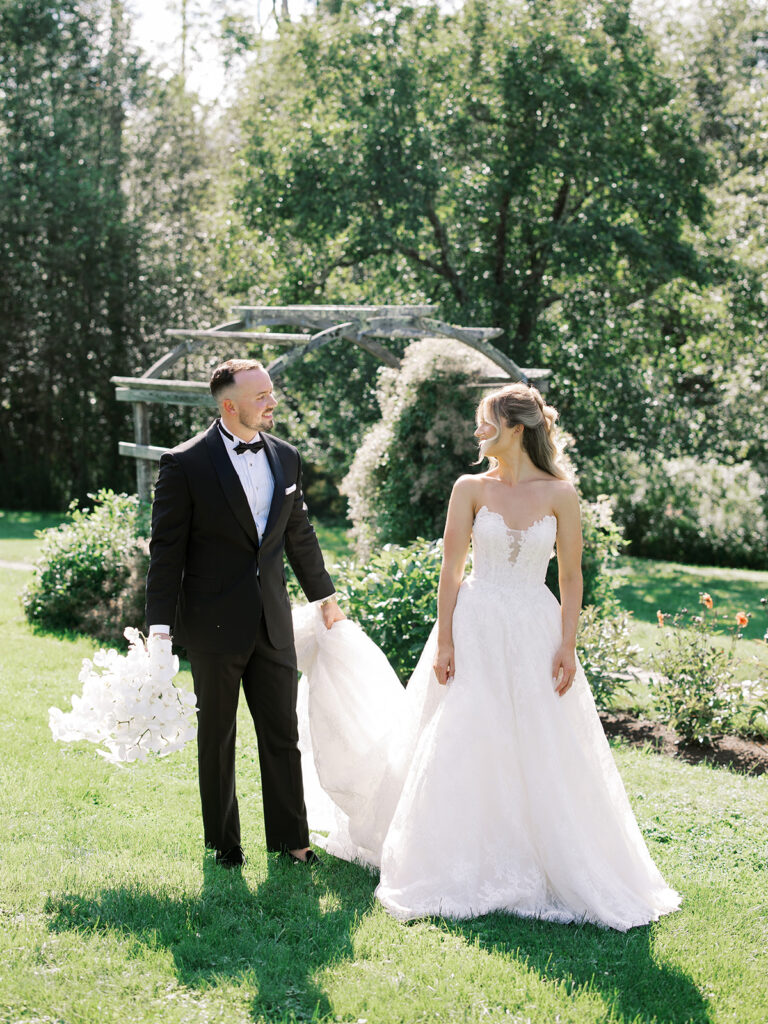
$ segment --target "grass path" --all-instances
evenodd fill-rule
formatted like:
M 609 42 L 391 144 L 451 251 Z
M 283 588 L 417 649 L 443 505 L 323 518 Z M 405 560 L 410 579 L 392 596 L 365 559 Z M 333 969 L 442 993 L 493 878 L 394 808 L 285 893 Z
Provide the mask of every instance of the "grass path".
M 243 712 L 239 721 L 238 782 L 248 864 L 242 876 L 222 872 L 203 857 L 193 750 L 126 771 L 108 765 L 86 744 L 58 745 L 51 742 L 46 712 L 51 703 L 68 709 L 81 659 L 94 650 L 87 639 L 34 635 L 22 619 L 16 596 L 23 574 L 4 570 L 0 574 L 0 851 L 0 1022 L 83 1024 L 181 1022 L 367 1021 L 371 1024 L 420 1021 L 511 1022 L 538 1024 L 766 1024 L 768 1012 L 768 778 L 744 778 L 722 770 L 681 764 L 618 746 L 615 755 L 652 853 L 668 880 L 684 894 L 684 909 L 650 927 L 619 934 L 588 926 L 558 926 L 496 914 L 464 923 L 428 920 L 404 926 L 389 918 L 373 899 L 376 877 L 361 868 L 324 857 L 324 866 L 312 874 L 265 855 L 259 781 L 252 728 Z

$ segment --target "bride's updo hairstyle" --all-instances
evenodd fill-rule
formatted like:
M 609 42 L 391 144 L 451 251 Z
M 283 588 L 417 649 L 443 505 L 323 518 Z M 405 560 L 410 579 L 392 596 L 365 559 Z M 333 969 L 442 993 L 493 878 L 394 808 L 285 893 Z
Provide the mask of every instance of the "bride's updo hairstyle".
M 569 475 L 565 467 L 562 455 L 562 445 L 558 443 L 558 432 L 555 425 L 559 415 L 552 406 L 546 405 L 539 391 L 534 387 L 518 382 L 506 386 L 484 397 L 479 404 L 476 415 L 478 423 L 485 421 L 495 426 L 496 432 L 493 438 L 480 442 L 480 461 L 487 456 L 494 467 L 497 460 L 485 454 L 487 449 L 499 436 L 503 426 L 512 427 L 523 423 L 522 445 L 534 464 L 543 471 L 558 479 L 568 479 Z

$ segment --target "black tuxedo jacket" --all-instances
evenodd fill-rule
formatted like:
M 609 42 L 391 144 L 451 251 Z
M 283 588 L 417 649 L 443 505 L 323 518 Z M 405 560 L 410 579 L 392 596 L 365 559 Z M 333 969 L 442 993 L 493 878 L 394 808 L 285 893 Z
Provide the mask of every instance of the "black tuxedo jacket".
M 301 485 L 301 463 L 297 448 L 264 432 L 265 450 L 274 479 L 274 493 L 261 546 L 244 490 L 232 464 L 216 421 L 209 429 L 162 455 L 153 506 L 146 611 L 148 625 L 171 623 L 175 640 L 184 646 L 213 653 L 239 653 L 250 648 L 262 611 L 271 643 L 281 649 L 294 641 L 283 559 L 284 550 L 309 601 L 321 600 L 334 592 L 314 530 L 309 522 Z

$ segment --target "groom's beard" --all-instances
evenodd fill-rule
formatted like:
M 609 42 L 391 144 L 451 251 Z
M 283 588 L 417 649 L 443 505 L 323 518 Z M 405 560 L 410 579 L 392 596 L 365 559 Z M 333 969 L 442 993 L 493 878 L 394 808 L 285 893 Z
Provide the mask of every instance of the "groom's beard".
M 274 419 L 273 414 L 271 414 L 267 423 L 262 415 L 258 418 L 258 422 L 246 422 L 241 419 L 237 421 L 244 431 L 254 431 L 259 432 L 261 431 L 270 432 L 274 425 Z

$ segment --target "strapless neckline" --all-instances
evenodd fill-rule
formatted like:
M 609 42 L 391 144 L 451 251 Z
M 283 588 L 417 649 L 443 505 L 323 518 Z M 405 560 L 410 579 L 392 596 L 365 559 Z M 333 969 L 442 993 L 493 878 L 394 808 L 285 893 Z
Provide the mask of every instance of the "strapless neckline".
M 556 520 L 556 516 L 552 514 L 546 514 L 535 520 L 525 528 L 521 529 L 509 527 L 504 517 L 501 513 L 491 510 L 488 506 L 483 504 L 479 507 L 475 517 L 476 520 L 480 513 L 484 511 L 490 515 L 498 518 L 504 525 L 508 532 L 513 533 L 525 534 L 541 523 L 549 519 Z

